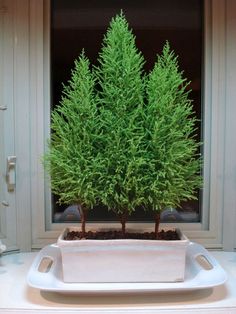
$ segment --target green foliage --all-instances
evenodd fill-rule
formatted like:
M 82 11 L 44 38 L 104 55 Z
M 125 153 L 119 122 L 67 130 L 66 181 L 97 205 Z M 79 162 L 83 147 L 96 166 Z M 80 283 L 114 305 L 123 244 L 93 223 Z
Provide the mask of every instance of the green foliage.
M 49 149 L 45 156 L 44 161 L 46 167 L 51 177 L 51 183 L 52 191 L 60 197 L 59 199 L 61 203 L 66 203 L 70 204 L 77 203 L 86 208 L 92 208 L 97 202 L 99 191 L 97 182 L 104 172 L 104 167 L 103 158 L 101 153 L 102 147 L 102 139 L 100 135 L 100 125 L 98 112 L 97 99 L 94 90 L 95 84 L 95 80 L 89 68 L 89 62 L 83 51 L 79 58 L 75 62 L 75 67 L 72 73 L 71 79 L 64 88 L 61 102 L 52 113 L 51 127 L 52 131 Z
M 199 149 L 199 145 L 194 136 L 195 132 L 196 118 L 194 114 L 191 102 L 189 99 L 189 93 L 186 89 L 188 84 L 179 70 L 177 58 L 171 49 L 168 42 L 165 43 L 162 55 L 158 57 L 153 70 L 149 75 L 146 88 L 147 96 L 147 103 L 145 107 L 145 127 L 146 133 L 143 145 L 145 151 L 146 171 L 143 175 L 142 184 L 146 189 L 144 197 L 146 207 L 155 210 L 160 211 L 167 207 L 176 207 L 184 200 L 195 199 L 196 189 L 201 186 Z
M 128 24 L 122 13 L 113 19 L 104 38 L 101 52 L 99 56 L 99 66 L 96 71 L 99 87 L 99 95 L 101 118 L 103 125 L 104 137 L 106 140 L 106 148 L 104 151 L 104 159 L 107 171 L 104 175 L 104 179 L 103 190 L 101 194 L 102 202 L 111 209 L 119 214 L 126 212 L 131 213 L 140 202 L 141 202 L 137 183 L 136 170 L 140 161 L 135 157 L 139 154 L 138 147 L 140 140 L 139 132 L 140 124 L 140 113 L 142 110 L 143 103 L 144 85 L 142 76 L 144 60 L 141 54 L 137 49 L 135 43 L 135 38 L 128 26 Z
M 104 203 L 110 209 L 121 215 L 131 214 L 139 205 L 146 209 L 159 212 L 166 207 L 177 207 L 182 200 L 194 199 L 196 190 L 201 186 L 199 144 L 194 137 L 196 121 L 187 88 L 188 84 L 178 66 L 177 56 L 171 51 L 168 41 L 164 46 L 162 55 L 158 56 L 154 67 L 147 77 L 143 71 L 144 58 L 137 49 L 135 43 L 135 38 L 122 12 L 112 20 L 103 41 L 102 47 L 98 60 L 98 65 L 91 73 L 89 62 L 83 52 L 75 63 L 75 67 L 72 73 L 71 79 L 64 88 L 62 99 L 59 105 L 52 113 L 52 133 L 48 151 L 44 159 L 45 166 L 51 177 L 52 191 L 60 197 L 60 202 L 69 204 L 77 203 L 88 209 L 99 203 Z

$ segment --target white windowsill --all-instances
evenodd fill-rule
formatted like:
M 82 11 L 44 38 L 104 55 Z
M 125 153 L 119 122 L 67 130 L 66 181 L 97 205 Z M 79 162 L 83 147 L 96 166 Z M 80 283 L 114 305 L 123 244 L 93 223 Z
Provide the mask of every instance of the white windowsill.
M 37 314 L 42 313 L 46 314 L 59 313 L 61 314 L 82 313 L 90 314 L 95 313 L 102 313 L 137 314 L 142 313 L 146 314 L 153 313 L 162 313 L 166 314 L 175 313 L 181 314 L 186 313 L 228 313 L 226 314 L 236 313 L 236 253 L 213 251 L 212 254 L 219 262 L 228 273 L 228 279 L 225 284 L 215 288 L 198 291 L 177 294 L 172 293 L 137 295 L 120 295 L 98 296 L 62 295 L 50 292 L 45 292 L 29 287 L 26 282 L 26 277 L 28 269 L 37 253 L 26 253 L 10 254 L 0 258 L 0 314 L 12 313 L 24 313 Z

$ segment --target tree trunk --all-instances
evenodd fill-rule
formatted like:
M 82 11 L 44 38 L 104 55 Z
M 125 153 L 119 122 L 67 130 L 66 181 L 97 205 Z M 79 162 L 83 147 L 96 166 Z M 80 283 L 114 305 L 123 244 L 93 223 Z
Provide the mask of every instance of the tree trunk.
M 155 215 L 155 236 L 157 240 L 158 238 L 159 227 L 160 221 L 160 212 L 157 212 Z
M 85 237 L 86 229 L 86 225 L 87 213 L 87 209 L 82 207 L 83 206 L 78 205 L 78 209 L 80 213 L 81 219 L 81 227 L 82 237 Z
M 125 237 L 126 229 L 127 213 L 128 212 L 125 212 L 119 215 L 119 219 L 121 223 L 122 227 L 122 236 Z

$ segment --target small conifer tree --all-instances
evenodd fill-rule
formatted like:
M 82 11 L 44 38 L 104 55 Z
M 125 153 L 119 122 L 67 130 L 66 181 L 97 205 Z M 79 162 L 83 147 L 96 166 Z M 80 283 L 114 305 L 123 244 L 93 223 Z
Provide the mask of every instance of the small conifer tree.
M 98 113 L 95 91 L 94 93 L 95 80 L 89 68 L 89 61 L 83 52 L 75 62 L 75 67 L 72 71 L 71 79 L 63 90 L 63 95 L 60 104 L 53 110 L 51 118 L 51 128 L 52 132 L 49 144 L 49 149 L 44 158 L 45 165 L 51 177 L 51 187 L 53 192 L 59 196 L 60 203 L 71 204 L 80 204 L 79 209 L 81 214 L 82 230 L 83 234 L 85 230 L 86 212 L 96 204 L 99 197 L 99 179 L 103 166 L 103 161 L 100 153 L 102 148 L 102 142 L 99 134 L 100 130 L 100 124 L 98 118 Z
M 122 12 L 112 20 L 104 38 L 102 47 L 98 61 L 99 65 L 96 69 L 99 87 L 99 95 L 101 118 L 103 125 L 104 136 L 106 139 L 106 148 L 104 151 L 104 160 L 107 166 L 107 172 L 104 178 L 104 182 L 102 196 L 102 202 L 119 216 L 122 226 L 123 234 L 125 231 L 125 223 L 129 214 L 135 210 L 136 205 L 140 203 L 140 198 L 137 184 L 136 171 L 139 161 L 137 157 L 137 152 L 139 141 L 139 126 L 140 112 L 142 111 L 144 87 L 143 80 L 143 70 L 144 58 L 135 46 L 135 37 L 130 29 L 126 20 Z
M 97 65 L 91 73 L 89 61 L 83 52 L 75 62 L 75 67 L 67 86 L 64 86 L 63 94 L 60 104 L 53 110 L 51 124 L 52 133 L 48 151 L 43 160 L 51 178 L 52 191 L 59 196 L 59 202 L 69 204 L 79 204 L 82 223 L 82 233 L 85 233 L 86 212 L 95 205 L 103 204 L 116 213 L 121 221 L 123 234 L 125 233 L 125 226 L 128 215 L 139 206 L 156 213 L 156 235 L 158 230 L 161 211 L 168 207 L 178 207 L 181 201 L 195 198 L 195 190 L 201 186 L 199 145 L 194 136 L 196 120 L 187 88 L 188 83 L 179 69 L 177 57 L 171 50 L 168 41 L 164 46 L 162 55 L 158 57 L 153 69 L 147 77 L 143 71 L 144 59 L 135 44 L 135 38 L 122 12 L 112 20 L 105 36 Z
M 145 109 L 145 126 L 146 134 L 143 144 L 145 148 L 146 173 L 143 174 L 142 184 L 146 188 L 145 207 L 152 210 L 156 213 L 156 231 L 157 233 L 160 217 L 160 212 L 167 207 L 177 208 L 183 200 L 196 199 L 196 190 L 201 186 L 199 144 L 196 139 L 196 119 L 193 109 L 191 100 L 189 98 L 189 91 L 186 89 L 189 84 L 183 76 L 183 74 L 179 69 L 177 57 L 171 49 L 167 41 L 160 56 L 159 56 L 152 71 L 149 75 L 146 88 L 147 96 L 147 103 Z

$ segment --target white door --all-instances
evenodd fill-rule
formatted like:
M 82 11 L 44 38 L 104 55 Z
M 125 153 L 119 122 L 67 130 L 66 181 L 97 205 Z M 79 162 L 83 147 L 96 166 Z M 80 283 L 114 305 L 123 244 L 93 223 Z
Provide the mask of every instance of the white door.
M 15 156 L 14 129 L 15 129 L 14 122 L 14 94 L 13 90 L 14 82 L 14 44 L 13 25 L 10 12 L 4 4 L 0 2 L 0 175 L 0 238 L 6 245 L 8 250 L 13 250 L 17 249 L 16 232 L 16 188 L 15 184 L 16 178 L 15 174 L 17 165 L 17 160 Z
M 31 195 L 30 184 L 31 180 L 30 157 L 30 138 L 33 128 L 30 129 L 30 89 L 30 79 L 32 75 L 29 74 L 30 62 L 30 55 L 29 38 L 30 34 L 29 21 L 29 0 L 0 0 L 0 104 L 1 108 L 0 113 L 0 207 L 0 238 L 7 247 L 7 250 L 15 250 L 19 249 L 23 251 L 30 250 L 31 246 Z

